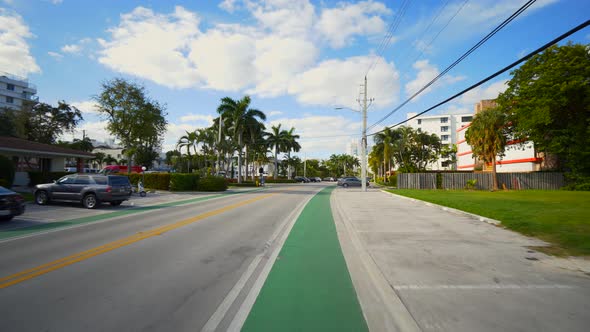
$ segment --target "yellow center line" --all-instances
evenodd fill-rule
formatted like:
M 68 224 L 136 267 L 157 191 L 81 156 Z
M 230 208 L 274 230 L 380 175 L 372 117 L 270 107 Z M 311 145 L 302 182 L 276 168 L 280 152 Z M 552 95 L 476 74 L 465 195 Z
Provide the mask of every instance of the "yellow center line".
M 64 267 L 119 248 L 147 239 L 190 224 L 240 207 L 270 197 L 278 193 L 271 193 L 237 203 L 218 209 L 211 211 L 167 225 L 162 226 L 143 232 L 138 233 L 106 244 L 65 257 L 53 261 L 36 267 L 7 276 L 0 279 L 0 289 L 2 289 Z

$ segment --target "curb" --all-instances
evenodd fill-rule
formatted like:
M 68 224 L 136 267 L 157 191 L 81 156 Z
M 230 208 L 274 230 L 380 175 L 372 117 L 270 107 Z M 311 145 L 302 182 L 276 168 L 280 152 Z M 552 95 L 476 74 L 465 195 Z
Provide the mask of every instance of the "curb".
M 420 202 L 428 206 L 440 208 L 441 210 L 453 213 L 458 215 L 462 215 L 470 217 L 479 221 L 484 222 L 496 226 L 501 225 L 501 221 L 486 217 L 475 214 L 441 205 L 436 204 L 421 200 L 400 195 L 389 192 L 384 190 L 379 190 L 382 192 L 400 198 L 408 200 L 415 202 Z

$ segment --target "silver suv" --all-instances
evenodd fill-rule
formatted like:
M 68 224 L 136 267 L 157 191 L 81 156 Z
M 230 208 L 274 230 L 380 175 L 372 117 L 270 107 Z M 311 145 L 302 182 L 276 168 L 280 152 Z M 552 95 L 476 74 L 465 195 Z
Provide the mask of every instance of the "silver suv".
M 67 175 L 52 183 L 36 185 L 34 190 L 35 202 L 40 205 L 48 204 L 51 200 L 62 201 L 74 201 L 81 202 L 83 206 L 89 209 L 94 209 L 102 202 L 108 202 L 114 206 L 120 205 L 123 201 L 128 200 L 131 195 L 132 189 L 129 179 L 125 176 L 112 175 L 84 174 L 73 174 Z

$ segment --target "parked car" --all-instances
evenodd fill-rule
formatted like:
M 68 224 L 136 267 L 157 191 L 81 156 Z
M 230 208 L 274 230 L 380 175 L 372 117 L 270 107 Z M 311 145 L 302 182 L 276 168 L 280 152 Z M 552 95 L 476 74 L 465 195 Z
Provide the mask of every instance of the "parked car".
M 40 205 L 48 204 L 51 200 L 62 201 L 70 201 L 81 202 L 83 206 L 89 209 L 93 209 L 99 206 L 103 202 L 108 202 L 114 206 L 120 205 L 123 201 L 128 200 L 132 192 L 132 188 L 129 179 L 125 176 L 94 174 L 73 174 L 67 175 L 52 183 L 36 185 L 34 190 L 35 202 Z
M 297 177 L 294 177 L 294 180 L 297 182 L 305 183 L 306 182 L 304 177 L 299 176 L 295 176 Z
M 102 174 L 121 173 L 127 173 L 128 171 L 128 166 L 126 165 L 108 165 L 98 172 Z M 131 166 L 131 172 L 134 173 L 142 173 L 143 171 L 142 167 L 140 166 Z
M 329 182 L 333 182 L 336 180 L 332 177 L 326 177 L 322 180 L 325 181 Z
M 359 179 L 355 177 L 346 177 L 348 178 L 343 178 L 342 181 L 337 185 L 340 185 L 346 188 L 350 186 L 362 186 L 362 181 Z M 367 179 L 367 185 L 369 185 L 369 181 Z
M 348 176 L 339 178 L 338 179 L 337 185 L 341 186 L 342 185 L 344 180 L 347 179 L 351 178 L 353 179 L 357 179 L 356 177 L 352 176 Z
M 319 177 L 315 177 L 313 182 L 320 182 L 323 180 Z
M 25 201 L 23 197 L 19 194 L 15 192 L 0 186 L 0 221 L 8 221 L 12 219 L 16 216 L 23 214 L 25 210 Z

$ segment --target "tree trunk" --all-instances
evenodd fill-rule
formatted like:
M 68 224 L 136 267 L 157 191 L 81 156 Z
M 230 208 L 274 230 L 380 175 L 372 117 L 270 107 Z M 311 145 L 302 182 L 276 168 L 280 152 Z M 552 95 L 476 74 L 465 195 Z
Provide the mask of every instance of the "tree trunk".
M 275 176 L 273 176 L 275 180 L 277 179 L 278 171 L 278 146 L 275 146 L 274 167 L 275 165 L 274 175 Z
M 238 154 L 238 183 L 242 183 L 242 149 L 243 151 L 242 142 L 242 135 L 240 134 L 238 138 L 238 145 L 239 149 Z
M 493 186 L 492 190 L 495 191 L 499 190 L 498 189 L 498 185 L 496 167 L 496 157 L 495 155 L 492 159 L 492 170 L 493 182 Z
M 248 158 L 248 147 L 246 144 L 244 148 L 245 150 L 244 156 L 245 162 L 245 175 L 244 177 L 247 181 L 248 177 L 248 167 L 249 163 Z
M 287 169 L 288 175 L 288 176 L 289 181 L 292 177 L 291 176 L 291 170 L 290 166 L 291 168 L 290 161 L 291 163 L 290 156 L 290 149 L 288 152 L 287 166 L 288 165 Z

